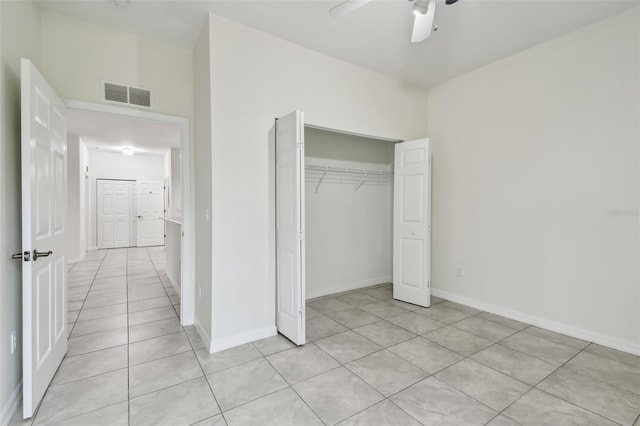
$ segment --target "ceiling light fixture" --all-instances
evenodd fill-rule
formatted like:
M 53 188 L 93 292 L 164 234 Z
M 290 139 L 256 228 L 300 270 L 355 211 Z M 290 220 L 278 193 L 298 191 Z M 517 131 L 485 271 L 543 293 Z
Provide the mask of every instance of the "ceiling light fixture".
M 134 155 L 135 151 L 134 148 L 126 146 L 121 148 L 123 154 L 126 155 L 130 156 Z

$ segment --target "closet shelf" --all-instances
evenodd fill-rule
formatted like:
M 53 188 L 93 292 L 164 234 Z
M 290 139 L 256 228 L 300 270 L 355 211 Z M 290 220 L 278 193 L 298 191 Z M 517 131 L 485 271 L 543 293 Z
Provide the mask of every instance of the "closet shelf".
M 357 168 L 328 166 L 308 165 L 305 167 L 306 173 L 306 182 L 316 182 L 315 192 L 317 193 L 322 183 L 333 183 L 354 185 L 354 193 L 363 185 L 390 186 L 391 185 L 393 173 L 388 171 L 362 168 Z
M 363 174 L 368 175 L 391 176 L 393 175 L 393 173 L 380 170 L 367 169 L 361 168 L 350 168 L 344 167 L 326 166 L 322 166 L 308 165 L 304 168 L 309 171 L 316 171 L 336 173 L 341 173 L 363 175 Z

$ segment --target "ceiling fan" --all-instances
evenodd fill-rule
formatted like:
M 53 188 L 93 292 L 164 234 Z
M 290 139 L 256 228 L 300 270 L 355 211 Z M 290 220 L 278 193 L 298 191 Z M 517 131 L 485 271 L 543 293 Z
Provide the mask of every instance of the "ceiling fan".
M 434 25 L 436 6 L 436 0 L 408 0 L 413 2 L 414 24 L 411 39 L 411 43 L 418 43 L 423 41 L 430 37 L 433 31 L 438 29 Z M 329 10 L 330 16 L 337 17 L 344 16 L 356 10 L 370 2 L 372 0 L 347 0 Z M 445 4 L 451 5 L 459 0 L 445 0 Z

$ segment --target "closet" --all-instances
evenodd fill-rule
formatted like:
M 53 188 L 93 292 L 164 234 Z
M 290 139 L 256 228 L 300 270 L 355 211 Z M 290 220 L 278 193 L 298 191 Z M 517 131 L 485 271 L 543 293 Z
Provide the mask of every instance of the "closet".
M 300 346 L 305 343 L 305 307 L 306 299 L 392 281 L 394 299 L 426 307 L 430 306 L 430 251 L 431 217 L 430 211 L 431 161 L 429 138 L 394 143 L 378 138 L 357 136 L 344 132 L 305 125 L 303 112 L 296 111 L 276 120 L 273 131 L 274 154 L 275 258 L 276 322 L 278 331 Z
M 140 180 L 96 179 L 97 215 L 96 219 L 97 235 L 97 247 L 101 249 L 105 248 L 142 247 L 164 245 L 165 240 L 164 207 L 164 190 L 162 181 Z
M 394 142 L 305 127 L 304 131 L 305 149 L 305 207 L 306 295 L 307 299 L 392 281 L 393 171 Z
M 136 242 L 136 181 L 126 180 L 97 179 L 97 245 L 99 249 L 106 248 L 115 248 L 135 246 Z

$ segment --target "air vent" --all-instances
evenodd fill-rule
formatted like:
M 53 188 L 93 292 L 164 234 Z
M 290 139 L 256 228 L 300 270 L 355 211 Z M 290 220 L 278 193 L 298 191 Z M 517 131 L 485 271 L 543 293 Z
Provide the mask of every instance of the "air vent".
M 149 90 L 131 87 L 129 89 L 129 103 L 140 106 L 151 107 L 151 91 Z
M 102 89 L 103 100 L 110 102 L 122 103 L 150 108 L 152 104 L 152 95 L 151 91 L 147 89 L 134 87 L 110 82 L 102 81 Z

